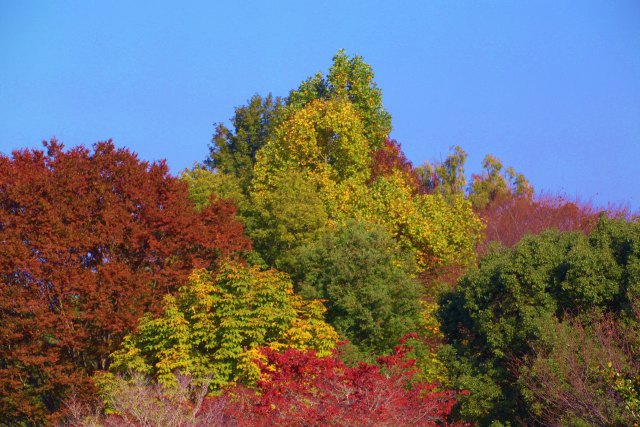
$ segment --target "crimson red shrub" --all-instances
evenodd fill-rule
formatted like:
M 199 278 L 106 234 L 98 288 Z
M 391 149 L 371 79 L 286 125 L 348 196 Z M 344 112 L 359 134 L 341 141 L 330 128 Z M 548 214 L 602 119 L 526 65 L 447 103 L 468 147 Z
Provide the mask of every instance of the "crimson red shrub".
M 258 384 L 258 393 L 253 396 L 235 392 L 235 417 L 241 425 L 255 426 L 272 425 L 306 426 L 325 425 L 376 426 L 420 426 L 453 425 L 449 419 L 453 407 L 456 402 L 456 391 L 439 390 L 437 385 L 414 381 L 415 361 L 405 358 L 409 348 L 402 345 L 395 348 L 393 354 L 378 359 L 379 365 L 362 363 L 355 367 L 348 367 L 336 356 L 319 358 L 314 351 L 287 350 L 280 353 L 267 348 L 262 351 L 267 360 L 262 365 L 263 378 Z M 229 397 L 234 397 L 233 390 Z

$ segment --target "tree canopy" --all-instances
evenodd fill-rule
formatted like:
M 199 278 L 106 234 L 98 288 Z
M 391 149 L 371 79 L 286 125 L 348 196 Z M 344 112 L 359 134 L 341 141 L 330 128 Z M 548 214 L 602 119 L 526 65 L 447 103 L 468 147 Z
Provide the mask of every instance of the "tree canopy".
M 325 309 L 321 302 L 313 300 L 306 301 L 294 294 L 292 284 L 284 274 L 272 270 L 262 271 L 231 262 L 222 265 L 213 276 L 205 270 L 196 270 L 192 274 L 187 285 L 181 288 L 176 296 L 168 295 L 164 298 L 162 314 L 158 317 L 149 314 L 142 318 L 136 332 L 126 337 L 122 349 L 114 353 L 114 369 L 124 372 L 136 372 L 149 375 L 165 385 L 174 385 L 176 372 L 191 376 L 199 381 L 208 379 L 212 389 L 239 382 L 247 385 L 259 379 L 259 369 L 254 360 L 258 348 L 264 345 L 275 349 L 292 348 L 317 350 L 319 355 L 329 355 L 337 340 L 337 333 L 322 320 Z
M 333 58 L 332 65 L 326 77 L 319 73 L 303 82 L 297 90 L 291 91 L 287 100 L 287 105 L 293 110 L 298 110 L 314 100 L 339 100 L 348 102 L 354 106 L 363 122 L 365 137 L 373 147 L 379 147 L 391 131 L 391 116 L 385 109 L 382 102 L 382 92 L 374 80 L 374 73 L 372 67 L 364 62 L 362 57 L 358 56 L 349 57 L 345 50 L 340 50 Z
M 135 327 L 138 316 L 157 310 L 165 294 L 177 290 L 194 267 L 214 268 L 220 256 L 228 257 L 250 248 L 241 224 L 234 220 L 236 209 L 230 202 L 214 201 L 198 214 L 189 201 L 185 184 L 169 175 L 166 163 L 144 163 L 126 149 L 116 149 L 111 142 L 96 143 L 92 150 L 80 147 L 65 151 L 63 145 L 54 140 L 45 144 L 46 151 L 15 151 L 11 157 L 0 156 L 0 231 L 4 249 L 0 253 L 0 325 L 0 413 L 11 414 L 8 423 L 13 424 L 22 419 L 34 422 L 57 411 L 66 392 L 72 384 L 86 389 L 91 372 L 109 367 L 108 355 L 118 347 L 124 335 Z
M 148 163 L 110 141 L 67 150 L 55 140 L 45 143 L 45 150 L 23 150 L 0 156 L 0 396 L 0 425 L 209 425 L 336 425 L 638 425 L 640 416 L 640 220 L 621 210 L 598 213 L 591 205 L 535 192 L 525 177 L 492 155 L 485 156 L 480 174 L 466 175 L 467 152 L 455 144 L 448 158 L 414 167 L 390 133 L 392 126 L 371 66 L 341 49 L 326 74 L 316 73 L 283 98 L 255 95 L 236 109 L 228 125 L 217 123 L 206 161 L 172 177 L 165 162 Z
M 469 203 L 460 195 L 447 201 L 439 194 L 430 195 L 416 192 L 415 181 L 402 167 L 389 168 L 372 182 L 372 164 L 378 151 L 365 137 L 362 122 L 353 106 L 341 100 L 314 100 L 281 124 L 274 132 L 274 136 L 257 155 L 251 196 L 258 204 L 273 187 L 278 176 L 301 173 L 316 191 L 325 208 L 328 220 L 342 224 L 350 218 L 380 224 L 396 237 L 404 248 L 411 250 L 418 264 L 424 269 L 443 263 L 468 264 L 474 257 L 473 248 L 481 233 L 482 225 L 472 211 Z
M 421 320 L 419 303 L 421 288 L 414 275 L 416 267 L 410 254 L 402 253 L 393 239 L 382 227 L 364 223 L 349 222 L 344 226 L 328 232 L 319 239 L 295 252 L 293 272 L 301 295 L 307 298 L 319 298 L 326 301 L 328 320 L 344 338 L 360 349 L 361 354 L 383 354 L 391 350 L 403 336 L 419 329 Z
M 265 144 L 270 133 L 271 123 L 282 106 L 282 100 L 269 94 L 265 99 L 259 95 L 255 95 L 249 100 L 247 105 L 236 108 L 235 113 L 231 120 L 234 130 L 230 130 L 222 123 L 218 124 L 209 149 L 210 151 L 209 157 L 205 160 L 205 164 L 211 168 L 234 176 L 239 180 L 241 187 L 245 190 L 251 181 L 256 152 Z
M 640 298 L 640 223 L 601 217 L 590 237 L 578 232 L 547 231 L 537 236 L 527 236 L 512 249 L 503 249 L 488 254 L 480 263 L 478 268 L 471 271 L 459 281 L 456 288 L 442 298 L 440 316 L 445 337 L 450 346 L 445 349 L 447 362 L 457 385 L 471 391 L 463 403 L 463 413 L 471 419 L 488 421 L 527 418 L 526 390 L 518 384 L 517 361 L 532 353 L 534 347 L 551 343 L 545 332 L 550 324 L 570 318 L 589 323 L 603 314 L 609 314 L 619 319 L 633 320 Z

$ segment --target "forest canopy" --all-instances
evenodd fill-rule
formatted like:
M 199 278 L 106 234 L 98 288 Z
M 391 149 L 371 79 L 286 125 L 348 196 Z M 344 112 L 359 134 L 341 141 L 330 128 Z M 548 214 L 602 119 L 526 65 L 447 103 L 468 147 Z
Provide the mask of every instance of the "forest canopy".
M 340 50 L 328 71 L 311 76 L 283 97 L 256 94 L 234 111 L 229 124 L 217 123 L 206 160 L 174 177 L 163 162 L 148 163 L 110 141 L 66 149 L 58 140 L 45 141 L 43 150 L 18 150 L 0 159 L 0 425 L 263 425 L 276 424 L 299 425 L 632 425 L 640 421 L 639 315 L 640 311 L 640 222 L 626 211 L 600 211 L 587 204 L 537 193 L 525 176 L 488 153 L 478 173 L 466 175 L 467 152 L 455 144 L 446 160 L 414 166 L 391 135 L 392 121 L 371 67 L 363 59 Z

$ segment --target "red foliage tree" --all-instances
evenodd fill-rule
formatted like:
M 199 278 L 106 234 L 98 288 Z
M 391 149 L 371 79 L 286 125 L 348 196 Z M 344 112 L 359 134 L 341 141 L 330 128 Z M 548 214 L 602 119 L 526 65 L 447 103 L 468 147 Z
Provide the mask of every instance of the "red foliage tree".
M 345 365 L 337 356 L 320 358 L 312 351 L 287 350 L 281 353 L 268 349 L 262 350 L 267 362 L 262 365 L 263 378 L 258 385 L 259 394 L 235 392 L 235 402 L 245 403 L 240 406 L 231 406 L 240 425 L 254 426 L 273 425 L 307 426 L 324 425 L 377 426 L 423 426 L 450 425 L 449 416 L 455 403 L 456 392 L 448 390 L 439 391 L 436 385 L 413 381 L 415 360 L 407 360 L 406 355 L 409 349 L 402 345 L 396 347 L 393 354 L 378 359 L 379 365 L 361 363 L 353 368 Z
M 371 170 L 371 180 L 375 181 L 376 178 L 389 176 L 398 170 L 404 176 L 407 182 L 416 192 L 427 192 L 422 184 L 419 176 L 415 171 L 411 162 L 406 157 L 401 148 L 401 146 L 395 139 L 386 138 L 382 146 L 377 150 L 373 154 Z
M 597 211 L 589 205 L 569 201 L 561 197 L 523 195 L 519 196 L 513 193 L 506 193 L 493 200 L 484 208 L 479 210 L 478 214 L 486 221 L 485 240 L 478 250 L 480 254 L 485 253 L 490 242 L 497 241 L 506 247 L 511 247 L 527 234 L 537 234 L 549 228 L 555 228 L 561 231 L 580 231 L 587 234 L 592 230 L 598 215 Z
M 215 201 L 199 215 L 189 203 L 185 184 L 169 175 L 165 162 L 147 164 L 125 149 L 116 149 L 111 141 L 95 144 L 92 151 L 81 146 L 64 152 L 63 145 L 53 140 L 44 144 L 47 151 L 14 151 L 12 157 L 0 156 L 0 238 L 3 248 L 0 252 L 0 424 L 37 423 L 54 420 L 68 386 L 90 387 L 88 377 L 94 370 L 107 368 L 109 354 L 117 348 L 123 336 L 144 312 L 157 310 L 164 294 L 176 290 L 194 267 L 211 267 L 219 256 L 230 256 L 249 247 L 241 225 L 234 219 L 235 207 L 227 201 Z

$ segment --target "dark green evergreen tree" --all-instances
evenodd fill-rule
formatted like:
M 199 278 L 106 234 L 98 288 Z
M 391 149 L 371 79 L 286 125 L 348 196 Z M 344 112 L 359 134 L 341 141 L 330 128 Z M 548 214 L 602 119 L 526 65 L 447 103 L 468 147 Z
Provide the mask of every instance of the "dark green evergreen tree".
M 272 120 L 282 106 L 281 98 L 275 98 L 270 94 L 264 98 L 256 94 L 249 100 L 247 105 L 236 108 L 234 116 L 231 120 L 234 129 L 230 130 L 223 124 L 218 124 L 210 146 L 210 154 L 205 163 L 210 169 L 216 169 L 220 172 L 235 175 L 240 181 L 242 188 L 246 190 L 252 178 L 256 152 L 264 145 L 269 135 Z
M 547 332 L 550 324 L 570 318 L 588 325 L 603 314 L 610 315 L 618 319 L 632 319 L 640 301 L 640 223 L 601 217 L 590 237 L 578 232 L 560 233 L 551 229 L 537 236 L 527 236 L 512 249 L 502 249 L 492 252 L 481 261 L 478 267 L 460 279 L 456 288 L 442 298 L 439 316 L 447 345 L 441 352 L 457 387 L 468 390 L 472 393 L 462 400 L 461 412 L 467 419 L 486 424 L 493 420 L 526 420 L 534 410 L 523 397 L 528 391 L 518 382 L 522 361 L 532 354 L 535 346 L 550 344 Z
M 326 233 L 322 238 L 300 249 L 297 253 L 292 271 L 299 291 L 306 298 L 323 298 L 328 310 L 327 319 L 343 337 L 348 339 L 363 353 L 382 354 L 392 349 L 405 334 L 418 331 L 420 322 L 420 285 L 411 275 L 416 270 L 411 257 L 401 252 L 391 236 L 380 226 L 366 223 L 348 222 L 345 226 Z

